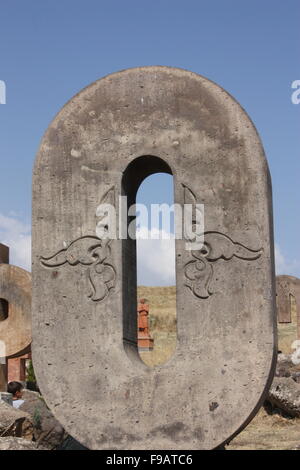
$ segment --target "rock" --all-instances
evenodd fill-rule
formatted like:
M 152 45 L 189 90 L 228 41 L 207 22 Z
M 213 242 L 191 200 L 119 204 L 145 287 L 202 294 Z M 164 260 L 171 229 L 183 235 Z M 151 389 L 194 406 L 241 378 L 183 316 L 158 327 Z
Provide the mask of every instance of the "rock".
M 273 409 L 278 408 L 286 414 L 292 417 L 300 417 L 300 385 L 294 381 L 291 377 L 286 378 L 282 377 L 275 377 L 272 385 L 269 391 L 267 401 L 271 404 Z
M 22 437 L 28 440 L 32 440 L 33 436 L 33 425 L 32 420 L 29 414 L 24 410 L 16 409 L 4 402 L 0 400 L 0 437 Z
M 291 361 L 291 360 L 290 356 L 281 354 L 279 354 L 278 357 L 275 375 L 277 377 L 290 377 L 291 375 L 291 369 L 293 365 Z
M 39 393 L 27 390 L 24 390 L 23 395 L 24 402 L 19 409 L 26 412 L 30 415 L 33 422 L 34 430 L 34 440 L 37 442 L 38 446 L 43 446 L 48 449 L 53 449 L 58 446 L 66 439 L 67 435 L 64 429 L 56 419 L 48 408 L 43 398 Z
M 12 437 L 2 437 L 4 438 L 0 438 L 0 451 L 5 450 L 47 450 L 37 446 L 36 442 L 31 442 L 27 440 L 22 438 Z
M 300 372 L 296 372 L 292 374 L 292 378 L 296 383 L 300 384 Z
M 13 395 L 10 393 L 4 392 L 0 392 L 0 400 L 1 400 L 10 405 L 11 406 L 13 406 Z
M 278 357 L 275 376 L 278 377 L 291 377 L 294 381 L 299 383 L 300 379 L 300 366 L 293 363 L 290 355 L 279 354 Z

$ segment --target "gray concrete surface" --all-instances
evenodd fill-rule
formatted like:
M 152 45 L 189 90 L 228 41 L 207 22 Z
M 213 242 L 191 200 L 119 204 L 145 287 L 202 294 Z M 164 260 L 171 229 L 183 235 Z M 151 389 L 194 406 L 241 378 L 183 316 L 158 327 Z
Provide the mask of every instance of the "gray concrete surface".
M 51 410 L 67 431 L 85 446 L 96 449 L 210 449 L 219 446 L 244 427 L 260 406 L 271 383 L 276 359 L 276 324 L 271 185 L 268 168 L 259 136 L 248 116 L 236 101 L 219 86 L 199 75 L 183 70 L 164 67 L 145 67 L 114 73 L 92 84 L 70 100 L 57 115 L 44 135 L 35 164 L 33 183 L 33 358 L 39 386 Z M 171 359 L 163 365 L 150 370 L 139 358 L 136 346 L 136 275 L 135 242 L 131 240 L 96 240 L 95 228 L 98 221 L 96 211 L 100 202 L 110 202 L 118 206 L 118 195 L 127 195 L 129 203 L 134 202 L 137 189 L 144 178 L 158 171 L 173 173 L 175 203 L 205 203 L 205 250 L 186 251 L 185 240 L 176 240 L 177 311 L 177 348 Z

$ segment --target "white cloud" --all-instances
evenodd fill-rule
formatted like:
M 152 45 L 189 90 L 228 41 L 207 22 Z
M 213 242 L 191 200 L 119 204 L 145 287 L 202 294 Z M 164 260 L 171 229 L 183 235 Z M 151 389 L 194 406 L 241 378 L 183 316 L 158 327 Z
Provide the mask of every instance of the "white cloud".
M 175 274 L 175 241 L 173 235 L 158 229 L 147 230 L 144 226 L 137 234 L 137 249 L 138 259 L 137 263 L 138 285 L 176 285 Z M 286 258 L 278 244 L 275 244 L 275 253 L 276 275 L 283 274 L 293 275 L 299 277 L 300 264 L 296 259 L 290 260 Z M 152 239 L 159 237 L 161 239 Z M 148 237 L 150 239 L 144 239 Z
M 300 266 L 300 262 L 295 259 L 293 260 L 288 260 L 286 256 L 283 253 L 281 249 L 278 244 L 275 243 L 275 265 L 276 275 L 283 274 L 292 275 L 298 277 L 299 277 Z
M 31 229 L 30 225 L 24 223 L 11 213 L 10 217 L 0 214 L 0 243 L 7 245 L 10 249 L 10 263 L 21 267 L 27 270 L 31 270 Z
M 137 281 L 138 285 L 159 286 L 175 285 L 175 242 L 174 235 L 164 231 L 153 228 L 149 230 L 143 227 L 137 231 Z
M 276 274 L 281 274 L 285 272 L 286 268 L 286 261 L 284 256 L 282 253 L 280 248 L 278 244 L 275 244 L 275 264 Z

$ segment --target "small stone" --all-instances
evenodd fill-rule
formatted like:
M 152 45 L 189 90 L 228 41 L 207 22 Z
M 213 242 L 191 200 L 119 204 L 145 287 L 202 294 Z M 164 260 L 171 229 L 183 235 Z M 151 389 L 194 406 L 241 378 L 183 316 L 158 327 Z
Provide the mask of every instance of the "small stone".
M 73 149 L 71 151 L 71 156 L 75 158 L 79 158 L 81 156 L 81 152 L 77 150 Z

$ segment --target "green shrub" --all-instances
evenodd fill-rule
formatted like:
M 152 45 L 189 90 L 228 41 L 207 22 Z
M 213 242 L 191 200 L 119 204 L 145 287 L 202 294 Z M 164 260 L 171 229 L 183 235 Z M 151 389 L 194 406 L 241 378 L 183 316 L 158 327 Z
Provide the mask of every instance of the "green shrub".
M 26 382 L 32 382 L 36 383 L 36 379 L 32 362 L 32 360 L 29 360 L 29 363 L 26 370 Z

